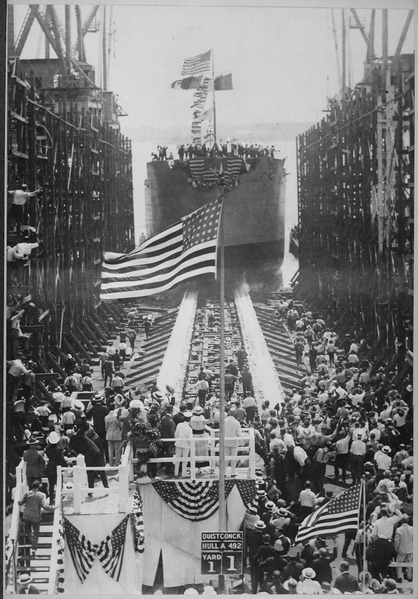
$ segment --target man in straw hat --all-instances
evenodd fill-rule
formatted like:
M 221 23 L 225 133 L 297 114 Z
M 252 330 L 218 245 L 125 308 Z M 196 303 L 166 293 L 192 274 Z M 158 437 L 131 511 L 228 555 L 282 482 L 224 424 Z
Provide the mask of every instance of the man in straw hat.
M 29 572 L 24 572 L 20 574 L 17 580 L 18 586 L 18 594 L 39 594 L 39 590 L 35 586 L 31 584 L 33 579 Z
M 46 500 L 46 496 L 43 492 L 39 491 L 40 483 L 39 479 L 32 482 L 30 489 L 22 498 L 18 503 L 25 506 L 22 517 L 26 533 L 29 536 L 31 545 L 31 553 L 34 557 L 38 545 L 39 529 L 42 516 L 42 509 L 49 511 L 53 511 L 57 506 L 50 505 Z

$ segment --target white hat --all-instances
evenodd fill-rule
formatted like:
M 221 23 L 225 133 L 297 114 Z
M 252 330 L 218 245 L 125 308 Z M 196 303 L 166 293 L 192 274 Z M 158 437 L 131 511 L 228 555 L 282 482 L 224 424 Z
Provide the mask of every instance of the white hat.
M 152 393 L 152 397 L 155 399 L 160 400 L 164 398 L 163 393 L 159 391 L 156 391 Z
M 32 578 L 30 574 L 31 573 L 25 572 L 20 575 L 17 581 L 19 585 L 20 584 L 22 585 L 24 584 L 28 584 L 32 582 Z
M 142 402 L 138 399 L 132 399 L 129 404 L 129 408 L 134 409 L 132 408 L 137 408 L 141 409 L 143 406 Z
M 84 405 L 82 401 L 78 400 L 74 400 L 73 406 L 75 410 L 76 409 L 82 411 L 84 411 Z
M 387 445 L 385 445 L 382 449 L 383 452 L 388 454 L 389 453 L 391 452 L 391 448 Z
M 266 524 L 260 519 L 255 525 L 255 528 L 258 530 L 262 530 L 266 528 Z
M 314 579 L 316 576 L 316 572 L 311 568 L 309 567 L 302 570 L 302 575 L 306 578 L 310 579 Z
M 58 443 L 60 439 L 59 435 L 54 431 L 52 431 L 47 438 L 47 442 L 52 445 L 54 445 Z
M 291 578 L 290 578 L 283 583 L 283 587 L 287 590 L 289 590 L 289 586 L 295 587 L 297 586 L 297 582 L 295 579 Z

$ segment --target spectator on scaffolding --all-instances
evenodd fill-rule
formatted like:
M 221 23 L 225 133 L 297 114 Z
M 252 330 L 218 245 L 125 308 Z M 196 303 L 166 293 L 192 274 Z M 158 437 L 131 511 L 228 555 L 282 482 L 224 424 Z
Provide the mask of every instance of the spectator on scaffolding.
M 149 318 L 145 317 L 143 321 L 143 326 L 146 338 L 147 339 L 149 339 L 151 332 L 151 327 L 152 329 L 151 320 L 150 322 Z
M 23 376 L 27 375 L 32 371 L 25 367 L 26 360 L 22 352 L 18 352 L 16 359 L 11 360 L 7 362 L 8 367 L 6 379 L 6 401 L 11 405 L 16 394 L 16 392 L 22 380 Z
M 122 429 L 123 425 L 119 417 L 119 409 L 116 409 L 115 404 L 111 404 L 109 413 L 105 418 L 106 438 L 108 449 L 110 466 L 117 466 L 120 464 L 122 447 Z
M 28 200 L 29 199 L 36 196 L 42 189 L 41 187 L 32 192 L 28 191 L 28 187 L 26 183 L 22 183 L 18 189 L 8 191 L 9 196 L 11 196 L 11 202 L 8 214 L 8 218 L 16 222 L 16 232 L 19 236 L 24 219 L 24 212 L 25 206 Z
M 115 375 L 113 378 L 112 383 L 112 387 L 116 395 L 117 394 L 123 394 L 124 380 L 124 378 L 120 371 L 116 371 Z
M 74 373 L 77 366 L 77 362 L 71 354 L 68 354 L 64 364 L 64 369 L 67 375 L 68 376 Z
M 20 322 L 25 313 L 25 309 L 20 309 L 16 314 L 12 315 L 9 321 L 10 328 L 11 350 L 11 359 L 13 360 L 17 358 L 21 347 L 24 352 L 28 352 L 29 348 L 30 334 L 26 334 L 22 332 Z
M 119 352 L 121 360 L 121 365 L 123 365 L 124 361 L 125 361 L 127 356 L 126 357 L 127 344 L 125 340 L 125 337 L 122 338 L 122 334 L 121 336 L 119 346 Z
M 99 361 L 101 369 L 101 378 L 104 379 L 104 366 L 105 362 L 109 360 L 110 357 L 106 350 L 103 350 L 99 355 Z
M 40 594 L 39 589 L 35 586 L 31 584 L 33 580 L 32 576 L 31 576 L 30 572 L 24 572 L 19 575 L 17 579 L 18 589 L 18 594 Z
M 103 366 L 104 372 L 104 386 L 106 387 L 109 385 L 107 384 L 112 385 L 112 383 L 114 372 L 114 365 L 113 360 L 109 359 L 104 362 Z

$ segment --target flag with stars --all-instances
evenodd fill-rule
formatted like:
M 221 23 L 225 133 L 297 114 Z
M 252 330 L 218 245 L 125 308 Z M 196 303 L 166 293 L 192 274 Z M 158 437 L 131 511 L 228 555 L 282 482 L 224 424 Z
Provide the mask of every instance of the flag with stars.
M 100 543 L 97 553 L 100 562 L 107 574 L 116 580 L 119 580 L 122 564 L 125 545 L 127 524 L 130 515 L 127 515 L 105 540 Z
M 219 508 L 219 481 L 190 481 L 186 482 L 158 481 L 153 484 L 154 488 L 160 496 L 171 509 L 181 516 L 187 519 L 195 522 L 205 520 L 214 514 Z M 235 484 L 235 481 L 225 480 L 225 497 L 227 497 Z
M 333 535 L 350 530 L 358 530 L 362 492 L 363 484 L 360 483 L 348 489 L 315 511 L 302 521 L 295 540 L 298 543 L 307 541 L 318 536 Z
M 184 281 L 206 274 L 216 274 L 218 229 L 222 200 L 216 199 L 184 217 L 180 222 L 149 238 L 129 254 L 106 253 L 102 265 L 100 300 L 117 300 L 144 297 L 161 293 Z
M 96 555 L 97 545 L 92 544 L 79 529 L 76 528 L 69 520 L 64 517 L 63 522 L 66 542 L 71 555 L 74 567 L 81 582 L 83 583 L 90 572 L 93 563 Z

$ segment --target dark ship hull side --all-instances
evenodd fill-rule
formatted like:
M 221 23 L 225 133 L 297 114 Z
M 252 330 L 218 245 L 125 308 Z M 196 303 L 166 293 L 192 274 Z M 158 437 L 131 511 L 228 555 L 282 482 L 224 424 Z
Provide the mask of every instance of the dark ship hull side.
M 263 157 L 257 160 L 249 171 L 239 175 L 239 184 L 226 193 L 223 210 L 226 265 L 241 267 L 281 262 L 284 253 L 285 215 L 285 187 L 284 160 Z M 146 209 L 146 234 L 150 236 L 177 222 L 185 215 L 195 210 L 214 199 L 219 192 L 216 188 L 194 188 L 188 180 L 186 172 L 179 168 L 170 168 L 168 161 L 155 161 L 147 164 L 148 179 L 146 183 L 145 205 Z

